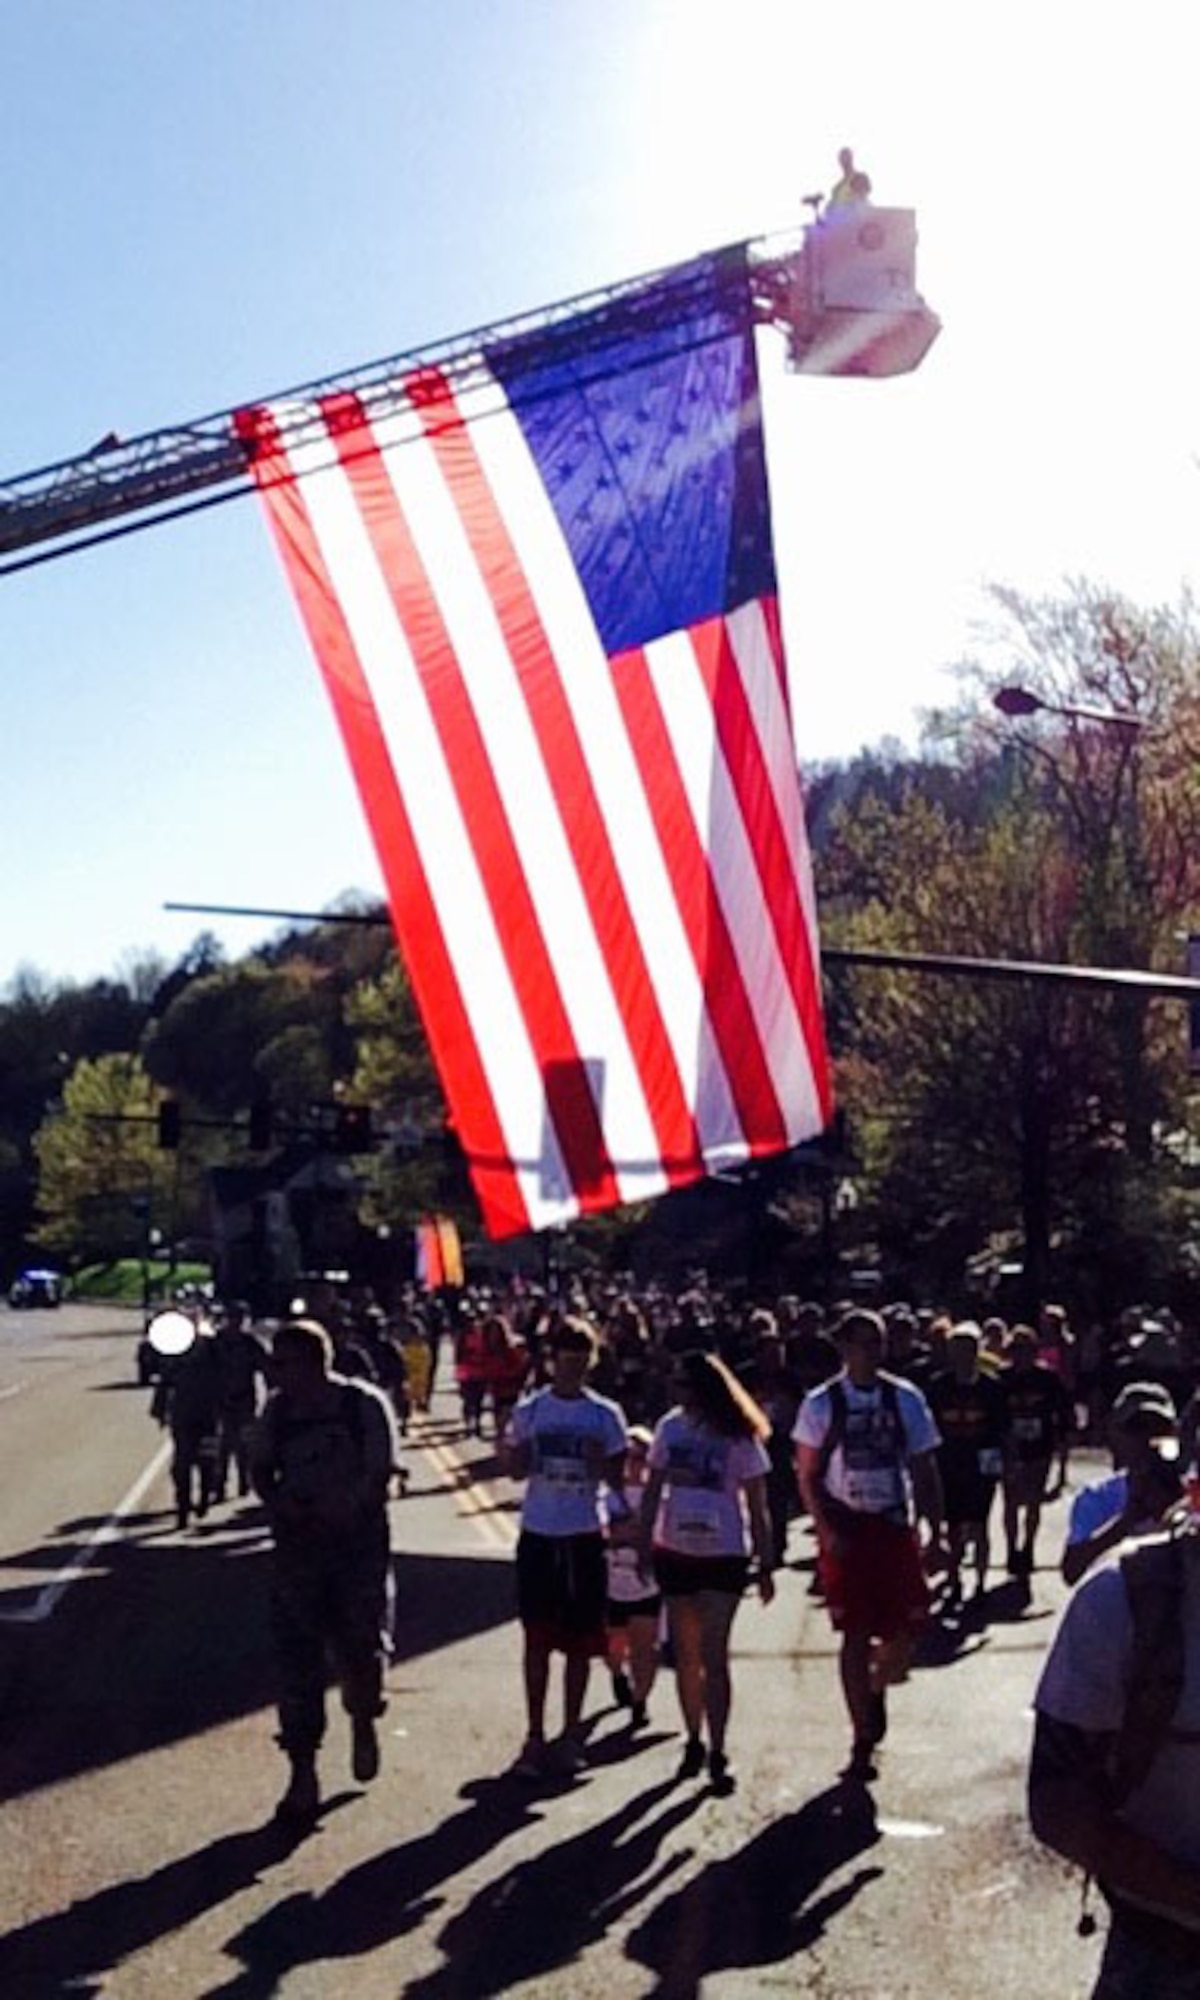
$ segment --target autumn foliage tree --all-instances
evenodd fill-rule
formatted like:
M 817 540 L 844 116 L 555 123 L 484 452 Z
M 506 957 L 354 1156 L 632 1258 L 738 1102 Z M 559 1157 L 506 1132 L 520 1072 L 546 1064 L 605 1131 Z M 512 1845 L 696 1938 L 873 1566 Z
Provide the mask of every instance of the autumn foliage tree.
M 1083 965 L 1179 970 L 1178 932 L 1200 890 L 1200 650 L 1188 610 L 1141 612 L 1122 599 L 1081 584 L 1061 600 L 1031 600 L 1004 590 L 994 594 L 1008 640 L 1006 672 L 973 663 L 962 670 L 963 700 L 955 713 L 933 719 L 924 763 L 834 815 L 819 866 L 827 941 Z M 1035 982 L 999 983 L 860 973 L 842 983 L 832 1006 L 845 1098 L 855 1122 L 881 1235 L 946 1278 L 992 1235 L 1009 1234 L 1019 1246 L 1034 1297 L 1087 1258 L 1093 1293 L 1160 1281 L 1185 1205 L 1168 1139 L 1187 1109 L 1180 1013 L 1133 998 Z M 1021 684 L 1052 706 L 1015 728 L 998 716 L 989 696 L 1001 677 Z M 951 788 L 926 781 L 948 763 L 972 783 Z M 1061 712 L 1075 707 L 1136 717 L 1138 726 Z

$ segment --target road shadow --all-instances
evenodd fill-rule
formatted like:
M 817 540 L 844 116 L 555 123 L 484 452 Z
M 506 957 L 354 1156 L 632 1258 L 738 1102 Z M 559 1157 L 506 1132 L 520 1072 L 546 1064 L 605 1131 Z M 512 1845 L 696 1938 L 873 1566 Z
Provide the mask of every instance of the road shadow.
M 306 1965 L 359 1958 L 411 1933 L 441 1906 L 440 1886 L 491 1853 L 513 1834 L 541 1819 L 540 1800 L 518 1781 L 502 1778 L 474 1781 L 459 1793 L 469 1804 L 431 1830 L 357 1866 L 319 1895 L 303 1892 L 286 1898 L 229 1940 L 223 1950 L 242 1966 L 229 1980 L 207 1991 L 199 2000 L 270 2000 L 287 1974 Z M 349 1976 L 330 1973 L 330 1992 L 351 1992 Z M 409 1983 L 406 1995 L 420 1990 Z
M 100 1996 L 107 1988 L 109 1975 L 133 1954 L 246 1889 L 293 1850 L 297 1840 L 270 1826 L 228 1835 L 137 1880 L 121 1882 L 77 1902 L 58 1914 L 37 1919 L 0 1937 L 0 1993 L 29 2000 L 36 1995 Z
M 91 1550 L 79 1529 L 7 1559 L 14 1567 L 53 1579 L 67 1563 L 87 1557 L 87 1568 L 43 1622 L 0 1624 L 0 1801 L 125 1760 L 272 1706 L 276 1686 L 269 1620 L 271 1553 L 258 1507 L 231 1514 L 222 1510 L 185 1537 L 152 1521 L 120 1539 Z M 513 1565 L 506 1556 L 453 1557 L 398 1555 L 393 1676 L 409 1662 L 509 1621 L 515 1615 Z M 37 1584 L 0 1593 L 0 1612 L 26 1612 L 37 1603 Z
M 625 1955 L 657 1974 L 657 2000 L 699 2000 L 704 1981 L 724 1971 L 784 1964 L 819 1941 L 832 1919 L 884 1871 L 877 1865 L 860 1867 L 837 1887 L 818 1895 L 823 1883 L 880 1840 L 871 1794 L 865 1785 L 845 1780 L 810 1800 L 796 1812 L 772 1823 L 738 1852 L 709 1864 L 681 1889 L 662 1900 L 628 1937 Z M 802 1969 L 797 1967 L 791 1991 L 807 1991 Z

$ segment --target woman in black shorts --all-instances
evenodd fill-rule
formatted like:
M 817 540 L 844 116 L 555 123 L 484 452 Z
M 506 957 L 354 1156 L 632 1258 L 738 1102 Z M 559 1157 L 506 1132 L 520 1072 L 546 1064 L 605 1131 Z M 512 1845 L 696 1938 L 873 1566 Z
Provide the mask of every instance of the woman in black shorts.
M 697 1776 L 706 1762 L 702 1731 L 707 1722 L 709 1771 L 714 1789 L 723 1794 L 734 1789 L 724 1745 L 730 1708 L 729 1641 L 734 1614 L 748 1578 L 751 1547 L 758 1562 L 758 1591 L 765 1605 L 774 1597 L 771 1529 L 767 1497 L 769 1419 L 720 1360 L 706 1352 L 682 1355 L 675 1384 L 678 1402 L 657 1424 L 649 1456 L 650 1473 L 642 1508 L 642 1563 L 653 1568 L 666 1601 L 687 1741 L 679 1775 Z

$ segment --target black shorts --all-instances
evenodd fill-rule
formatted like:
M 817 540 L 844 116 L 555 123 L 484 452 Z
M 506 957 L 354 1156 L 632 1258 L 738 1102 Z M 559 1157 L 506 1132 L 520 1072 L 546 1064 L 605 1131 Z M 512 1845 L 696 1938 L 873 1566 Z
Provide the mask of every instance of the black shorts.
M 610 1628 L 624 1628 L 634 1619 L 646 1618 L 657 1619 L 661 1610 L 662 1598 L 658 1593 L 645 1598 L 633 1600 L 617 1600 L 610 1597 L 607 1602 L 606 1621 Z
M 745 1590 L 749 1573 L 749 1558 L 745 1556 L 688 1556 L 661 1548 L 654 1551 L 654 1569 L 663 1595 L 667 1598 L 694 1595 L 703 1591 L 714 1591 L 740 1596 Z
M 519 1618 L 527 1630 L 539 1633 L 551 1646 L 566 1651 L 603 1653 L 607 1591 L 607 1564 L 604 1540 L 600 1532 L 558 1537 L 522 1530 L 517 1549 L 517 1589 Z
M 949 1474 L 943 1473 L 943 1493 L 946 1524 L 953 1527 L 986 1522 L 993 1504 L 998 1481 L 978 1473 L 956 1471 Z

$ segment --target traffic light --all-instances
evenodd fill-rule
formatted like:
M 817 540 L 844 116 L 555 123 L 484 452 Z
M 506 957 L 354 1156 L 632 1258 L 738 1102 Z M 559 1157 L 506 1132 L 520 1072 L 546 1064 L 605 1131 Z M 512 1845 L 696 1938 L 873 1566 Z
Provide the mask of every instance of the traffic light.
M 273 1136 L 273 1108 L 270 1098 L 264 1095 L 255 1099 L 250 1107 L 249 1126 L 249 1143 L 251 1150 L 262 1151 L 271 1147 Z
M 369 1106 L 343 1103 L 338 1103 L 335 1116 L 333 1140 L 333 1150 L 339 1154 L 352 1155 L 368 1152 L 373 1145 L 372 1114 Z
M 161 1101 L 157 1111 L 157 1142 L 160 1149 L 169 1150 L 177 1150 L 180 1144 L 181 1130 L 181 1107 L 178 1100 L 168 1098 Z

